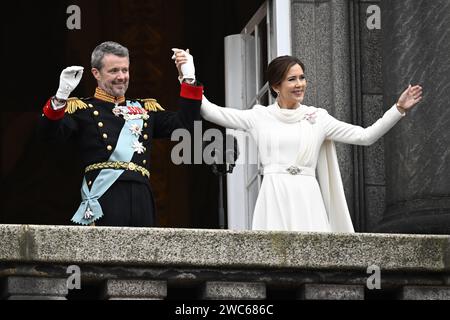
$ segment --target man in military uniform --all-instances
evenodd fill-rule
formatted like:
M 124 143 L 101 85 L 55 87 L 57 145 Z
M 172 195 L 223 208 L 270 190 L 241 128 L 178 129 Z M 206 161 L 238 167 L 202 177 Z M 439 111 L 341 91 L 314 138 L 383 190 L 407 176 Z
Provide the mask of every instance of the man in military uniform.
M 181 88 L 179 101 L 180 110 L 176 112 L 166 111 L 153 99 L 125 99 L 129 81 L 129 53 L 127 48 L 115 42 L 104 42 L 94 49 L 91 59 L 92 73 L 98 84 L 93 97 L 84 99 L 69 98 L 70 94 L 80 82 L 83 72 L 83 67 L 73 66 L 63 70 L 60 77 L 60 86 L 55 96 L 50 98 L 44 107 L 41 125 L 41 130 L 45 139 L 54 139 L 66 141 L 72 136 L 77 142 L 85 170 L 81 191 L 82 201 L 71 222 L 83 225 L 115 226 L 153 226 L 155 222 L 155 205 L 149 182 L 150 174 L 150 167 L 148 162 L 152 138 L 168 138 L 174 130 L 180 128 L 192 129 L 195 120 L 200 120 L 200 108 L 203 89 L 195 80 L 195 69 L 192 61 L 190 74 L 185 74 L 180 78 Z

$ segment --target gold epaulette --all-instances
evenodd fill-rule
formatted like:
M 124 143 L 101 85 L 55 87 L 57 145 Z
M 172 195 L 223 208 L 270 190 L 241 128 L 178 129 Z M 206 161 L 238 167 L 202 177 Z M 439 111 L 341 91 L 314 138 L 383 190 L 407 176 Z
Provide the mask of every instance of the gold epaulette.
M 82 109 L 87 109 L 88 107 L 88 106 L 85 102 L 78 98 L 74 97 L 70 98 L 69 98 L 66 103 L 67 104 L 66 107 L 65 112 L 71 114 L 75 113 L 77 110 Z
M 141 99 L 139 100 L 143 103 L 144 107 L 145 110 L 150 111 L 156 112 L 159 111 L 165 111 L 158 102 L 154 99 L 149 98 L 147 99 Z

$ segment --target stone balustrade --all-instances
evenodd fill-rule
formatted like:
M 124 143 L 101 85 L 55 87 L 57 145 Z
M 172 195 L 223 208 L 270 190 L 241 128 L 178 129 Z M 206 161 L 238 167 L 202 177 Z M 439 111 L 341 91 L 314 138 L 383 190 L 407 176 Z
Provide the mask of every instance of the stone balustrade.
M 6 299 L 232 299 L 450 299 L 450 235 L 363 234 L 350 234 L 247 231 L 155 228 L 132 228 L 14 225 L 0 225 L 0 298 Z

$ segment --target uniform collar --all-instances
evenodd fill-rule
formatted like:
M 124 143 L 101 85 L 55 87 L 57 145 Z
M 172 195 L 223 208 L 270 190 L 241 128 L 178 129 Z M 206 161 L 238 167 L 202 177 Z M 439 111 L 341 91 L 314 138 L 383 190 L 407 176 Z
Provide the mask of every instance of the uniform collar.
M 116 97 L 109 94 L 101 88 L 97 87 L 95 91 L 94 97 L 100 100 L 117 104 L 121 103 L 125 101 L 125 97 L 124 96 Z

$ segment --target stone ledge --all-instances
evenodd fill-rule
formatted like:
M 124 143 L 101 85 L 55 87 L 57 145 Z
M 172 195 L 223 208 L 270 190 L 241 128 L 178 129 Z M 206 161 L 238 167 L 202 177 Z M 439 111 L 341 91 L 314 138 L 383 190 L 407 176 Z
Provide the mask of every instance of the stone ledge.
M 213 230 L 197 229 L 84 227 L 72 226 L 10 225 L 0 225 L 0 262 L 90 264 L 149 266 L 172 266 L 222 268 L 283 268 L 319 270 L 334 269 L 366 270 L 367 266 L 375 264 L 385 271 L 407 271 L 446 272 L 450 271 L 450 236 L 444 235 L 370 234 L 305 233 L 291 232 Z

